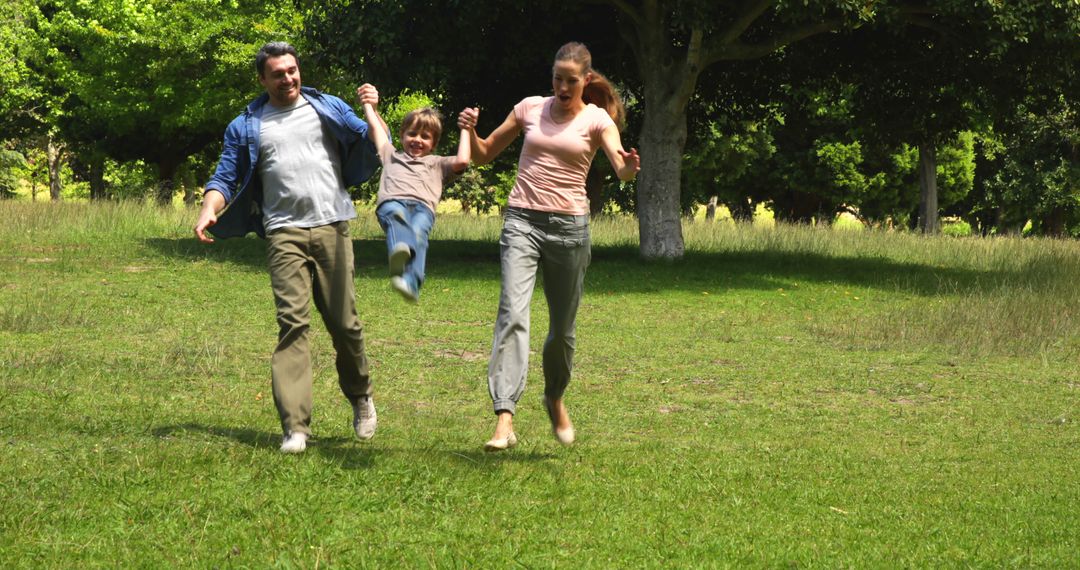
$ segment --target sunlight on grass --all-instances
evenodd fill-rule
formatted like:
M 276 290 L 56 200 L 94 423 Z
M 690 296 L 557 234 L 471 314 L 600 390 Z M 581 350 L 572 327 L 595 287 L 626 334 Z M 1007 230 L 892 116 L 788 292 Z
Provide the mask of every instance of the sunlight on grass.
M 558 446 L 539 402 L 547 313 L 541 289 L 534 294 L 529 382 L 514 422 L 522 444 L 505 455 L 480 451 L 494 422 L 486 385 L 487 359 L 499 293 L 499 217 L 441 213 L 435 225 L 425 293 L 419 306 L 404 304 L 387 285 L 384 238 L 368 204 L 351 225 L 357 262 L 356 286 L 379 408 L 379 433 L 370 443 L 353 440 L 350 409 L 337 388 L 332 342 L 320 325 L 310 329 L 315 381 L 314 439 L 304 456 L 282 456 L 268 362 L 277 333 L 262 240 L 251 238 L 199 245 L 190 234 L 196 210 L 136 204 L 0 203 L 0 334 L 0 502 L 0 562 L 12 568 L 151 567 L 860 567 L 1079 567 L 1080 424 L 1077 420 L 1080 385 L 1080 243 L 1065 240 L 926 236 L 911 233 L 777 224 L 685 221 L 685 259 L 659 263 L 638 258 L 638 221 L 623 215 L 592 219 L 593 255 L 578 321 L 574 377 L 566 398 L 580 439 L 572 448 Z

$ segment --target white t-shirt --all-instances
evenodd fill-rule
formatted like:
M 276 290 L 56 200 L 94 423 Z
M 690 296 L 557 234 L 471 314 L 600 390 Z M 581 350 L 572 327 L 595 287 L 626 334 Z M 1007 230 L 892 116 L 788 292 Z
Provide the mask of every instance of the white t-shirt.
M 356 212 L 341 175 L 341 161 L 335 140 L 325 129 L 317 113 L 307 100 L 300 96 L 293 106 L 280 108 L 267 103 L 262 110 L 257 168 L 263 188 L 263 208 L 264 222 L 267 232 L 282 227 L 314 227 L 355 218 Z

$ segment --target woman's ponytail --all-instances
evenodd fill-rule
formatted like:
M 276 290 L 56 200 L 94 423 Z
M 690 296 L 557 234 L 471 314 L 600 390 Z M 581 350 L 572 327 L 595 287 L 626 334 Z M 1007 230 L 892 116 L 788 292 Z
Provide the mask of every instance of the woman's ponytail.
M 605 110 L 615 123 L 619 131 L 622 131 L 625 125 L 625 107 L 617 90 L 611 82 L 601 73 L 594 69 L 590 72 L 592 77 L 590 82 L 584 88 L 583 97 L 584 103 L 591 103 Z

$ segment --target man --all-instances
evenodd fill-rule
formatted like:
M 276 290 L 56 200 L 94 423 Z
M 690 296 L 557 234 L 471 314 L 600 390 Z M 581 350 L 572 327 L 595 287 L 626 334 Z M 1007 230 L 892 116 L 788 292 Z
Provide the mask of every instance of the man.
M 269 42 L 258 51 L 255 61 L 259 82 L 266 91 L 229 124 L 225 134 L 223 151 L 216 172 L 206 187 L 203 206 L 193 231 L 204 244 L 213 242 L 207 231 L 220 238 L 242 236 L 253 230 L 268 240 L 268 262 L 279 327 L 278 342 L 272 356 L 272 388 L 284 435 L 281 452 L 302 453 L 311 434 L 312 372 L 308 335 L 310 315 L 309 306 L 312 298 L 332 337 L 340 388 L 354 409 L 353 429 L 362 441 L 373 437 L 377 422 L 361 325 L 355 307 L 353 251 L 348 222 L 357 215 L 346 188 L 366 180 L 379 162 L 367 133 L 368 125 L 341 99 L 302 85 L 296 49 L 284 42 Z M 366 91 L 362 101 L 377 104 L 377 93 Z

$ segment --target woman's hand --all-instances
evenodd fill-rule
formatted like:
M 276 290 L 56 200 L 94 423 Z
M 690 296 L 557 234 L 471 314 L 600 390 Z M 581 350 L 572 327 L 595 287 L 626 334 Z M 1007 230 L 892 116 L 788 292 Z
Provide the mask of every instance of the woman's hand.
M 458 128 L 472 131 L 474 131 L 478 122 L 479 114 L 479 109 L 467 107 L 459 113 L 458 120 Z
M 639 156 L 636 148 L 631 148 L 629 152 L 619 149 L 618 152 L 623 159 L 626 171 L 633 172 L 635 176 L 640 170 L 640 156 Z

